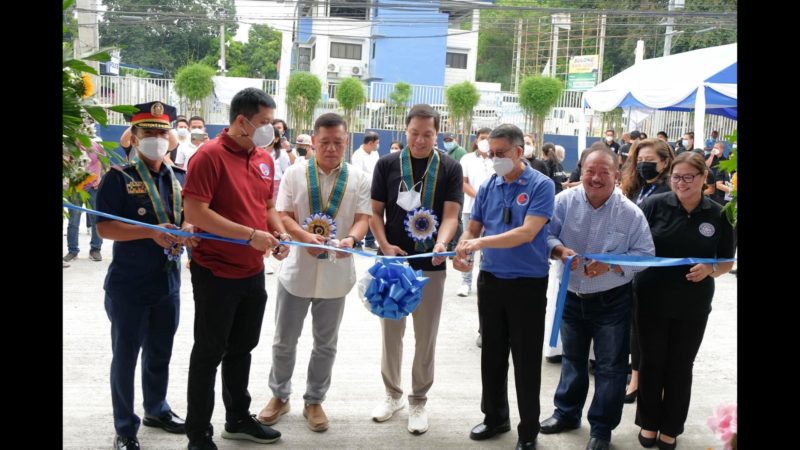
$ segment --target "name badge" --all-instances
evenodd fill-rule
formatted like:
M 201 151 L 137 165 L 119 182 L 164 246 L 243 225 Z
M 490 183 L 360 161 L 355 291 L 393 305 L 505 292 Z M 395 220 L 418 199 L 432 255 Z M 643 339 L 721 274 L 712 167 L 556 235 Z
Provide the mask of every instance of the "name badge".
M 146 194 L 146 190 L 144 182 L 138 181 L 133 181 L 126 184 L 127 194 Z

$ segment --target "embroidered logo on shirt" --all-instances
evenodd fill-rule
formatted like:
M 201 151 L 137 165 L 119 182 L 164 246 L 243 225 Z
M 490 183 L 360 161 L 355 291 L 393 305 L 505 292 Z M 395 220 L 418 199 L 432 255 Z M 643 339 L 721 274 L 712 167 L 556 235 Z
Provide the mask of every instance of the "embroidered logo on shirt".
M 262 163 L 259 164 L 259 169 L 261 170 L 262 174 L 262 178 L 265 179 L 269 178 L 270 174 L 270 169 L 268 165 L 268 164 L 262 162 Z
M 137 211 L 137 212 L 140 216 L 144 216 L 146 213 L 146 209 L 144 207 L 140 207 Z
M 138 181 L 133 181 L 126 184 L 127 194 L 146 194 L 146 190 L 144 182 Z
M 699 225 L 699 231 L 703 236 L 710 237 L 714 235 L 715 229 L 713 225 L 709 223 L 705 222 Z
M 527 205 L 529 201 L 529 197 L 527 193 L 522 193 L 518 195 L 516 199 L 516 203 L 521 206 L 523 206 Z

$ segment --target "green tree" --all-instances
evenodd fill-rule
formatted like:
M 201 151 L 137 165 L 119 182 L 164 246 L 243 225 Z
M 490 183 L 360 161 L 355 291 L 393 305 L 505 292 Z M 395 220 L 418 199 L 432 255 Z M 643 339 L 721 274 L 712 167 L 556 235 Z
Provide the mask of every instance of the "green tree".
M 106 8 L 99 26 L 100 41 L 102 46 L 113 46 L 121 48 L 121 58 L 123 62 L 136 65 L 164 70 L 167 77 L 173 77 L 179 68 L 193 61 L 197 61 L 205 57 L 211 50 L 212 39 L 219 35 L 219 25 L 224 19 L 226 35 L 235 35 L 236 28 L 234 0 L 102 0 Z M 142 17 L 143 20 L 135 20 L 131 17 Z
M 471 125 L 473 112 L 473 108 L 479 103 L 480 95 L 474 84 L 468 81 L 466 81 L 448 87 L 445 93 L 450 116 L 455 130 L 461 131 L 461 142 L 466 144 L 468 137 L 471 133 Z
M 364 104 L 366 97 L 364 86 L 360 80 L 353 77 L 349 77 L 341 81 L 336 88 L 335 97 L 341 107 L 344 111 L 344 116 L 348 126 L 350 138 L 350 144 L 347 149 L 346 160 L 350 160 L 352 151 L 353 131 L 355 127 L 355 112 L 358 107 Z
M 306 72 L 294 72 L 289 78 L 287 86 L 287 104 L 289 112 L 288 119 L 291 129 L 296 131 L 297 134 L 305 133 L 311 131 L 314 110 L 321 97 L 322 91 L 322 85 L 319 79 L 313 74 Z
M 543 132 L 544 120 L 546 116 L 557 103 L 563 90 L 564 84 L 560 79 L 550 77 L 538 76 L 530 76 L 525 78 L 520 82 L 519 95 L 519 103 L 525 113 L 525 128 L 533 130 L 539 141 L 534 143 L 535 148 L 540 148 L 543 142 Z
M 404 129 L 404 120 L 406 113 L 406 108 L 412 96 L 412 89 L 411 85 L 405 82 L 397 82 L 394 86 L 393 91 L 389 94 L 391 113 L 394 119 L 394 126 L 396 131 L 394 140 L 401 141 L 401 134 Z
M 282 36 L 280 32 L 266 25 L 252 25 L 248 32 L 248 42 L 244 43 L 234 40 L 232 35 L 226 33 L 226 63 L 228 76 L 255 78 L 278 79 L 277 63 L 281 56 L 281 42 Z M 212 40 L 210 52 L 200 61 L 211 66 L 216 66 L 219 58 L 219 37 L 215 37 Z
M 199 111 L 195 108 L 196 103 L 203 100 L 213 92 L 213 83 L 212 78 L 216 73 L 215 69 L 200 63 L 196 63 L 184 67 L 179 70 L 175 79 L 175 92 L 189 101 L 189 108 L 192 113 L 203 116 L 202 106 Z

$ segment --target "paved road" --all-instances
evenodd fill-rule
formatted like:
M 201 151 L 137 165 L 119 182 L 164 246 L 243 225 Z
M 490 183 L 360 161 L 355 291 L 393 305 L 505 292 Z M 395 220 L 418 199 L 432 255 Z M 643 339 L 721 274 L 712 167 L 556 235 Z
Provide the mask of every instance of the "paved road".
M 354 289 L 349 296 L 340 334 L 339 349 L 325 408 L 331 422 L 329 431 L 320 434 L 309 431 L 302 416 L 302 397 L 312 340 L 307 328 L 299 342 L 291 410 L 275 427 L 284 434 L 276 446 L 288 448 L 513 448 L 517 438 L 515 429 L 518 419 L 512 370 L 509 375 L 509 398 L 513 431 L 487 441 L 475 442 L 468 438 L 469 429 L 483 419 L 480 410 L 480 349 L 476 347 L 477 313 L 475 292 L 466 298 L 456 296 L 461 274 L 449 267 L 437 349 L 436 378 L 428 400 L 430 430 L 421 436 L 414 436 L 406 431 L 407 410 L 384 423 L 371 422 L 369 413 L 384 393 L 380 373 L 380 326 L 377 318 L 365 310 Z M 81 254 L 64 272 L 63 299 L 64 332 L 63 365 L 63 447 L 69 449 L 110 449 L 114 434 L 108 376 L 111 358 L 110 325 L 103 307 L 103 281 L 111 255 L 111 241 L 105 241 L 102 262 L 88 260 L 89 238 L 81 226 Z M 705 424 L 716 405 L 736 400 L 737 364 L 736 278 L 731 274 L 718 278 L 714 307 L 695 366 L 692 403 L 683 435 L 679 439 L 681 449 L 723 448 Z M 178 414 L 185 417 L 187 373 L 192 342 L 193 302 L 189 271 L 183 270 L 181 318 L 174 345 L 168 400 Z M 269 298 L 260 343 L 253 353 L 250 388 L 253 399 L 251 412 L 256 414 L 271 396 L 267 383 L 271 359 L 276 283 L 275 274 L 267 277 Z M 540 435 L 538 449 L 583 449 L 590 435 L 584 410 L 584 422 L 581 429 L 557 435 Z M 612 449 L 638 449 L 635 405 L 625 405 L 621 423 L 613 433 Z M 187 438 L 141 426 L 139 437 L 143 449 L 186 449 Z M 560 366 L 543 362 L 541 395 L 542 419 L 549 416 L 553 408 L 553 397 L 559 378 Z M 219 434 L 225 422 L 218 377 L 214 413 L 215 441 L 220 449 L 263 449 L 259 444 L 221 439 Z M 413 353 L 413 329 L 410 325 L 404 341 L 403 385 L 410 390 L 410 370 Z M 356 257 L 358 274 L 363 273 L 371 263 L 368 258 Z M 137 413 L 141 415 L 141 390 L 137 383 Z

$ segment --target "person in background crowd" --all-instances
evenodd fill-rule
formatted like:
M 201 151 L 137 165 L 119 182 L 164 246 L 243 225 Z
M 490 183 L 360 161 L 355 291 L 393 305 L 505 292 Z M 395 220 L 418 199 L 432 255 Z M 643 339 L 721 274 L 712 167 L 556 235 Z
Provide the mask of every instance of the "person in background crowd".
M 620 145 L 615 140 L 615 129 L 608 129 L 605 133 L 604 143 L 611 149 L 614 153 L 619 154 Z
M 369 181 L 371 183 L 375 166 L 379 159 L 379 152 L 380 142 L 378 134 L 373 131 L 365 132 L 362 144 L 352 155 L 351 160 L 352 164 L 366 174 Z M 370 249 L 377 250 L 378 246 L 376 244 L 375 239 L 371 231 L 367 228 L 364 245 L 360 240 L 355 244 L 359 247 L 365 246 Z
M 619 154 L 621 158 L 621 169 L 625 164 L 628 158 L 632 146 L 636 144 L 641 138 L 641 134 L 638 130 L 634 130 L 629 133 L 629 141 L 622 145 L 619 150 Z
M 704 336 L 715 288 L 714 279 L 728 272 L 733 265 L 733 261 L 715 264 L 695 264 L 667 267 L 649 267 L 635 277 L 634 289 L 638 302 L 638 319 L 640 336 L 641 358 L 635 424 L 641 427 L 638 437 L 641 446 L 650 447 L 656 444 L 663 450 L 677 448 L 677 436 L 683 433 L 690 405 L 693 364 Z M 651 196 L 641 205 L 654 239 L 656 256 L 671 258 L 734 258 L 733 230 L 720 206 L 701 194 L 708 170 L 702 157 L 695 152 L 685 152 L 674 159 L 670 178 L 673 191 Z
M 549 176 L 555 185 L 555 194 L 557 194 L 563 190 L 563 184 L 568 179 L 563 167 L 556 154 L 556 148 L 554 144 L 549 142 L 544 144 L 543 149 L 544 160 Z
M 299 163 L 310 159 L 314 157 L 314 152 L 313 148 L 312 139 L 310 135 L 306 134 L 301 134 L 297 136 L 295 144 L 295 151 L 298 156 L 295 160 L 295 163 Z
M 390 153 L 393 153 L 401 151 L 403 147 L 401 142 L 399 141 L 393 141 L 390 146 Z
M 467 151 L 459 145 L 455 139 L 456 136 L 452 133 L 445 133 L 443 136 L 444 147 L 448 155 L 457 161 L 459 161 L 463 156 L 467 154 Z
M 549 177 L 550 175 L 549 169 L 545 162 L 540 157 L 542 152 L 537 152 L 534 144 L 535 140 L 532 134 L 525 134 L 524 139 L 525 147 L 523 155 L 526 160 L 532 168 L 540 172 Z
M 287 136 L 288 127 L 285 121 L 281 119 L 277 118 L 273 120 L 272 124 L 275 130 L 278 131 L 280 138 L 279 142 L 275 147 L 283 150 L 289 159 L 289 165 L 294 164 L 296 156 L 292 151 L 291 146 L 288 134 Z

